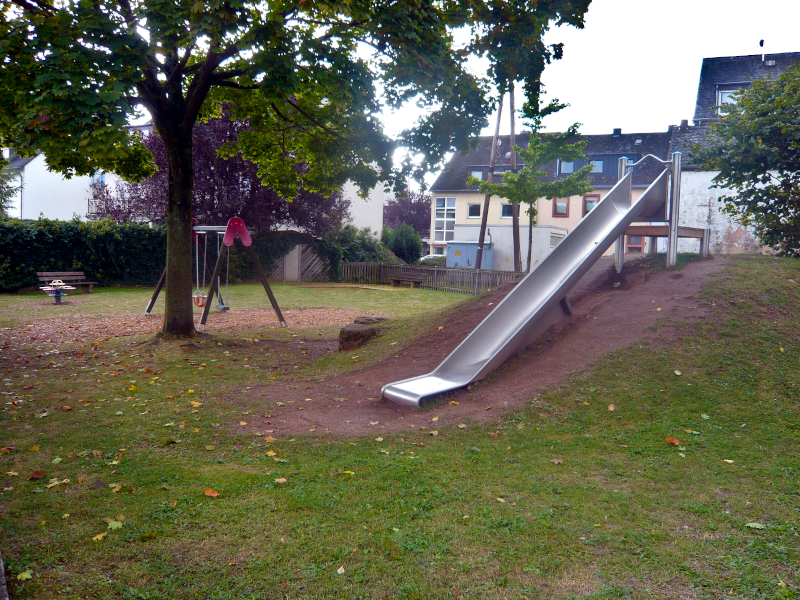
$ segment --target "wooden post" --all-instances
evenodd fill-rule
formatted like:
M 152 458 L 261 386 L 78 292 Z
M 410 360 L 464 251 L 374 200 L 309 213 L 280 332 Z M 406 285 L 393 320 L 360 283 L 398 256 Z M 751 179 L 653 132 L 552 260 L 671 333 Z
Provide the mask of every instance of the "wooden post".
M 476 270 L 481 270 L 483 252 L 487 225 L 488 212 L 490 203 L 491 195 L 485 195 L 483 207 L 481 215 L 481 224 L 477 249 L 475 266 Z M 502 97 L 498 107 L 498 114 L 497 121 L 492 143 L 487 177 L 490 182 L 492 181 L 495 167 L 499 132 L 501 122 L 502 108 Z
M 150 313 L 153 308 L 157 298 L 160 292 L 164 285 L 166 278 L 166 267 L 160 277 L 155 290 L 150 301 L 147 306 L 144 315 L 145 316 Z

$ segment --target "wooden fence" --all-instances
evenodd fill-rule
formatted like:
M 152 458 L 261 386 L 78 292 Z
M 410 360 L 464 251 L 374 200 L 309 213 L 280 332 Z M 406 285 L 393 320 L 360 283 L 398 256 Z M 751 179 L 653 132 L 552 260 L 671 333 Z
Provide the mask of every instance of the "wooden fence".
M 329 270 L 325 260 L 318 255 L 310 245 L 301 245 L 301 250 L 300 281 L 307 282 L 324 282 L 329 281 Z M 284 275 L 286 256 L 285 256 L 276 261 L 268 277 L 269 282 L 283 282 L 285 279 Z
M 431 266 L 399 265 L 380 263 L 351 262 L 341 264 L 341 281 L 352 283 L 379 284 L 390 284 L 392 278 L 402 273 L 424 274 L 425 278 L 420 287 L 426 289 L 473 294 L 480 293 L 508 282 L 517 280 L 522 277 L 525 273 L 493 270 L 480 270 Z

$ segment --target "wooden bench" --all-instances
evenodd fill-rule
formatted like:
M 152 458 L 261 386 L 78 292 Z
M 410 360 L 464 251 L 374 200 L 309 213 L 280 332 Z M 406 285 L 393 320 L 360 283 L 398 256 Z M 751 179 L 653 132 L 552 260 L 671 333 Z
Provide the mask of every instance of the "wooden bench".
M 87 293 L 91 293 L 94 285 L 98 282 L 88 282 L 84 272 L 37 272 L 37 279 L 41 282 L 48 284 L 55 280 L 60 280 L 65 284 L 78 287 L 83 286 L 88 286 L 86 289 Z
M 401 273 L 398 275 L 390 277 L 392 287 L 398 287 L 401 283 L 408 282 L 412 288 L 419 288 L 422 282 L 423 282 L 427 279 L 427 275 L 418 273 Z

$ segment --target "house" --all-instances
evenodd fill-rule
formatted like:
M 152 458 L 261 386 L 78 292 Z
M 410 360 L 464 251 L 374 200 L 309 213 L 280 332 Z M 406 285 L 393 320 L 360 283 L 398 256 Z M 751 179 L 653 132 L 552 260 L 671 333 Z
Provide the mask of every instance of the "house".
M 537 213 L 534 229 L 532 259 L 533 266 L 548 254 L 607 193 L 617 182 L 618 159 L 624 156 L 634 162 L 650 153 L 664 160 L 668 155 L 672 130 L 660 133 L 626 134 L 615 128 L 611 134 L 582 136 L 588 142 L 584 152 L 587 160 L 568 163 L 557 161 L 546 166 L 547 178 L 554 179 L 566 176 L 589 162 L 594 166 L 589 179 L 594 191 L 586 195 L 552 200 L 541 198 L 534 203 Z M 472 152 L 455 155 L 431 187 L 432 204 L 431 229 L 432 233 L 431 254 L 446 254 L 447 243 L 478 240 L 484 199 L 477 187 L 466 185 L 470 174 L 485 181 L 489 175 L 488 167 L 492 137 L 480 137 Z M 487 225 L 493 244 L 494 264 L 485 268 L 513 270 L 513 258 L 511 204 L 495 195 L 490 201 L 487 218 Z M 663 169 L 657 163 L 648 161 L 634 169 L 632 201 L 636 200 Z M 510 167 L 509 136 L 500 136 L 494 177 L 497 182 Z M 521 257 L 527 256 L 528 220 L 523 206 L 520 217 Z M 626 239 L 626 251 L 644 251 L 644 239 L 639 236 Z M 523 132 L 516 137 L 516 144 L 523 147 L 528 145 L 530 132 Z M 518 170 L 525 165 L 518 160 Z M 606 253 L 611 254 L 614 248 L 609 248 Z
M 16 155 L 13 150 L 4 149 L 4 158 L 10 161 L 6 169 L 19 172 L 21 186 L 8 212 L 10 217 L 35 220 L 41 216 L 54 220 L 70 220 L 76 217 L 85 221 L 91 210 L 92 188 L 97 185 L 104 184 L 112 185 L 118 178 L 115 174 L 99 172 L 92 176 L 76 176 L 68 179 L 59 173 L 50 170 L 47 166 L 44 155 L 40 153 L 33 157 L 27 158 Z M 146 134 L 153 130 L 152 121 L 141 125 L 131 126 L 131 129 Z
M 731 102 L 731 94 L 739 90 L 748 88 L 754 79 L 763 77 L 776 78 L 783 72 L 800 62 L 800 53 L 775 54 L 703 58 L 692 127 L 686 120 L 673 129 L 669 152 L 683 152 L 680 225 L 711 229 L 710 249 L 712 253 L 755 253 L 760 251 L 761 245 L 751 228 L 733 222 L 729 216 L 721 212 L 722 204 L 719 200 L 720 196 L 730 195 L 730 190 L 712 188 L 717 171 L 699 171 L 691 160 L 691 149 L 696 146 L 707 146 L 711 139 L 709 125 L 719 120 L 719 105 Z M 696 251 L 691 241 L 680 240 L 679 251 Z M 658 247 L 663 250 L 665 241 L 661 240 Z
M 386 201 L 393 198 L 393 192 L 384 190 L 384 185 L 380 183 L 371 189 L 365 198 L 360 197 L 356 185 L 348 181 L 342 188 L 342 195 L 351 202 L 349 209 L 351 224 L 360 229 L 367 227 L 380 238 L 383 228 L 383 212 Z

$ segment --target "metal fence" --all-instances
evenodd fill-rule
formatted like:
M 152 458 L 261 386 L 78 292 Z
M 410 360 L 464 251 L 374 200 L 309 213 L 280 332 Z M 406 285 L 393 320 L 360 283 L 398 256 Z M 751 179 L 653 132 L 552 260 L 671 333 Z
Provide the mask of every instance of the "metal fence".
M 491 289 L 508 282 L 517 280 L 525 274 L 518 272 L 491 270 L 480 270 L 432 266 L 400 265 L 380 263 L 354 262 L 341 264 L 341 281 L 351 283 L 380 284 L 390 284 L 393 277 L 403 274 L 417 274 L 425 276 L 419 287 L 426 289 L 475 294 Z

